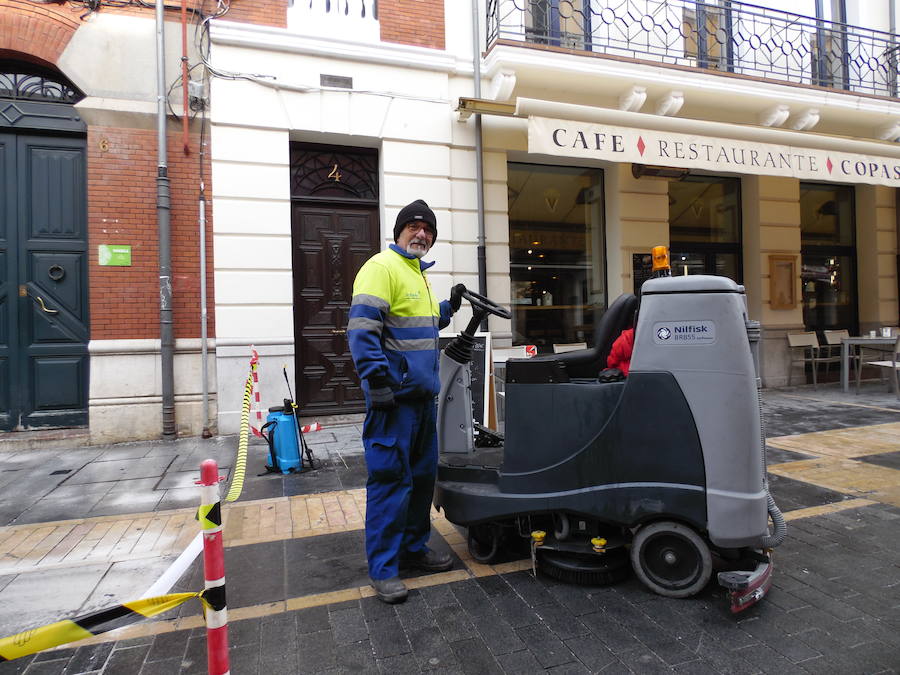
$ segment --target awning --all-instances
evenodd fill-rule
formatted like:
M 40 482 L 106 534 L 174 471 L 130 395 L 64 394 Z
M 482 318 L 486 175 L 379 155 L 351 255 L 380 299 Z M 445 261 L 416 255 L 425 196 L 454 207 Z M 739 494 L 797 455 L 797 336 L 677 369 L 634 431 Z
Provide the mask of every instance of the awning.
M 528 120 L 528 149 L 530 153 L 703 170 L 721 173 L 782 176 L 808 180 L 900 186 L 900 158 L 853 152 L 853 141 L 846 142 L 848 152 L 827 149 L 770 143 L 753 142 L 745 140 L 550 118 L 531 116 Z

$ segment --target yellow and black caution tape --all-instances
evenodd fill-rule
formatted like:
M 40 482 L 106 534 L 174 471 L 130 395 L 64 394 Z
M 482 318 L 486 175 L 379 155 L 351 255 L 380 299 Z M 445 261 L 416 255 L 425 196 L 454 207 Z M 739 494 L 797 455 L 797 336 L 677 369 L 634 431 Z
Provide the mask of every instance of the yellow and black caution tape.
M 250 408 L 253 389 L 252 367 L 251 372 L 248 376 L 245 387 L 241 416 L 238 451 L 232 481 L 226 496 L 226 502 L 232 502 L 238 499 L 242 491 L 245 476 L 248 445 Z
M 73 619 L 67 619 L 25 631 L 12 636 L 0 639 L 0 662 L 13 660 L 68 643 L 88 638 L 139 620 L 160 614 L 174 608 L 195 597 L 200 597 L 204 602 L 204 607 L 217 604 L 218 600 L 203 598 L 205 591 L 200 593 L 177 593 L 142 599 L 118 605 Z

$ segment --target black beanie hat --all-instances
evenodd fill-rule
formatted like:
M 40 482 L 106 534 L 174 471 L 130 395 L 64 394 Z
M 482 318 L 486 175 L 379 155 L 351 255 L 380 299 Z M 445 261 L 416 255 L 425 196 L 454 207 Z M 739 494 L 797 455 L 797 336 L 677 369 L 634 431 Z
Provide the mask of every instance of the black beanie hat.
M 422 221 L 428 224 L 433 232 L 433 238 L 435 241 L 437 237 L 436 216 L 425 201 L 418 199 L 407 205 L 400 211 L 397 217 L 394 228 L 394 241 L 396 243 L 402 230 L 409 222 Z

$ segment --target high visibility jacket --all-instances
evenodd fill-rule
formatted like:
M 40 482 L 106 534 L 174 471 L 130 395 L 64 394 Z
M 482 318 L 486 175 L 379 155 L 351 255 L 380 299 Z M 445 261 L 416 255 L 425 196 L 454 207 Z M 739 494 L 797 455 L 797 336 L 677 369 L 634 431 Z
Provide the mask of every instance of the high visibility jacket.
M 349 345 L 354 364 L 366 390 L 372 379 L 385 378 L 399 399 L 434 396 L 439 393 L 438 360 L 439 353 L 438 334 L 440 329 L 448 325 L 452 314 L 449 301 L 437 302 L 424 272 L 435 263 L 425 263 L 393 244 L 388 248 L 370 258 L 359 271 L 355 280 L 347 330 Z

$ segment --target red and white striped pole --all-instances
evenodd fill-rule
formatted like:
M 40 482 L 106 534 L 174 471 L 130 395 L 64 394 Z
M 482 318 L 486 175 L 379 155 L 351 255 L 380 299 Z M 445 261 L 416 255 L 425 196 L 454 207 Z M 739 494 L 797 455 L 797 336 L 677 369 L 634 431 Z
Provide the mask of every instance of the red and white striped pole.
M 305 434 L 306 433 L 321 431 L 324 427 L 318 422 L 314 422 L 308 425 L 301 426 L 301 432 Z
M 203 550 L 205 589 L 203 595 L 207 633 L 208 675 L 228 675 L 229 669 L 228 636 L 224 565 L 224 551 L 222 531 L 222 512 L 218 485 L 220 481 L 217 463 L 212 459 L 207 459 L 201 463 L 201 505 L 198 513 L 203 533 Z
M 261 407 L 261 397 L 259 385 L 259 377 L 258 372 L 259 356 L 257 351 L 253 345 L 251 345 L 251 352 L 250 367 L 253 384 L 253 406 L 256 425 L 250 425 L 251 430 L 255 436 L 262 437 L 261 429 L 264 423 Z

